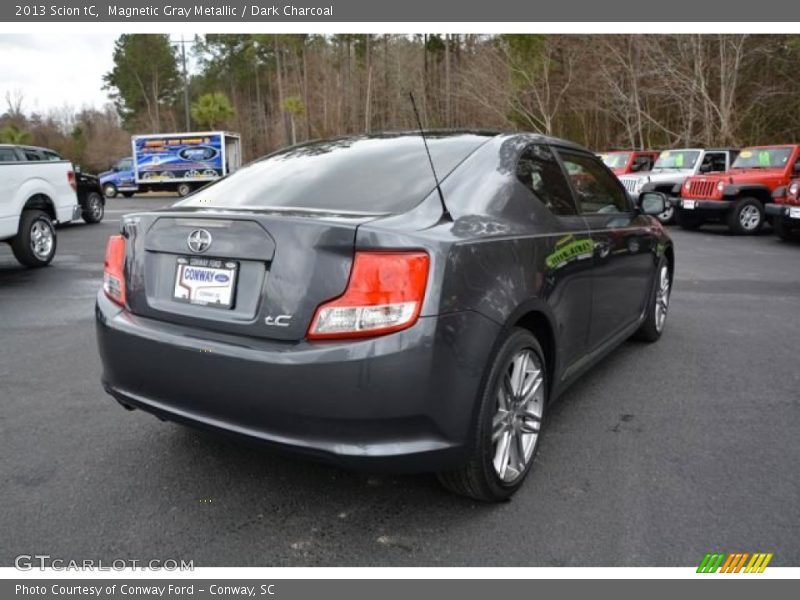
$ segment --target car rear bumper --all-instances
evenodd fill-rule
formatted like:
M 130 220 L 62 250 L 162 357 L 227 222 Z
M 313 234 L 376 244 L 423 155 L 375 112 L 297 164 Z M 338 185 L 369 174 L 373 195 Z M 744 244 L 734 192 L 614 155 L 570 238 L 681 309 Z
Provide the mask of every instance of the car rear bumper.
M 376 338 L 346 342 L 278 342 L 214 335 L 185 327 L 135 316 L 115 305 L 100 292 L 96 307 L 97 336 L 103 367 L 103 386 L 123 405 L 144 410 L 166 419 L 245 437 L 346 466 L 407 471 L 434 471 L 449 468 L 463 460 L 474 409 L 488 357 L 500 327 L 474 311 L 421 319 L 409 330 Z

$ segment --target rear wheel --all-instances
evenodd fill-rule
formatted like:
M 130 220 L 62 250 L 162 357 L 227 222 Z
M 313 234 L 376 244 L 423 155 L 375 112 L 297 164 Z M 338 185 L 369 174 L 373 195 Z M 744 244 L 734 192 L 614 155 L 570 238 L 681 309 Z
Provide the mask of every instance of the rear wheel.
M 179 196 L 184 197 L 190 194 L 193 190 L 192 186 L 187 183 L 182 183 L 177 186 L 176 190 Z
M 104 215 L 104 201 L 99 192 L 91 192 L 87 197 L 82 213 L 82 217 L 85 222 L 91 224 L 101 223 Z
M 675 215 L 675 208 L 668 205 L 663 213 L 657 215 L 657 219 L 663 224 L 669 224 L 673 222 Z
M 682 229 L 689 230 L 697 230 L 703 223 L 703 219 L 701 215 L 691 210 L 679 209 L 676 213 L 677 222 Z
M 14 255 L 21 264 L 30 267 L 43 267 L 49 264 L 55 255 L 57 243 L 55 229 L 49 216 L 41 210 L 27 210 L 22 213 L 18 234 L 9 241 Z
M 735 202 L 728 216 L 728 227 L 734 233 L 741 235 L 751 235 L 757 233 L 762 227 L 764 220 L 764 210 L 762 204 L 754 198 L 746 197 Z
M 482 501 L 495 502 L 507 499 L 521 487 L 531 467 L 537 450 L 547 397 L 547 372 L 543 353 L 535 337 L 526 329 L 514 328 L 502 343 L 493 360 L 476 415 L 468 461 L 458 469 L 439 474 L 439 480 L 450 491 Z
M 634 334 L 634 339 L 647 342 L 655 342 L 660 338 L 665 326 L 671 291 L 671 282 L 668 263 L 663 256 L 659 261 L 655 280 L 646 311 L 646 317 L 639 329 Z
M 117 196 L 118 192 L 117 188 L 114 184 L 110 183 L 103 184 L 103 194 L 108 198 L 113 198 Z

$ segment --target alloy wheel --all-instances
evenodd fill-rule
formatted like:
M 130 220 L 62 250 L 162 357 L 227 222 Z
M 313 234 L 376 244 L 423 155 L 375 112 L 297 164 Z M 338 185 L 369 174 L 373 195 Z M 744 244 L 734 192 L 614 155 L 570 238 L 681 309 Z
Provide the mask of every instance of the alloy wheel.
M 497 406 L 492 423 L 492 442 L 494 451 L 493 464 L 495 471 L 500 480 L 507 484 L 512 483 L 524 474 L 532 457 L 538 440 L 544 406 L 545 376 L 541 361 L 535 352 L 527 348 L 521 350 L 515 354 L 500 379 L 497 391 Z
M 744 229 L 748 231 L 752 231 L 760 225 L 761 219 L 761 214 L 757 207 L 752 205 L 745 205 L 742 209 L 739 215 L 739 222 Z
M 658 288 L 656 292 L 655 311 L 655 326 L 659 334 L 663 329 L 667 316 L 670 292 L 670 282 L 668 270 L 666 266 L 662 266 L 659 277 Z
M 48 259 L 52 251 L 54 239 L 54 233 L 50 225 L 40 218 L 32 224 L 30 232 L 30 243 L 33 254 L 40 260 L 44 261 Z

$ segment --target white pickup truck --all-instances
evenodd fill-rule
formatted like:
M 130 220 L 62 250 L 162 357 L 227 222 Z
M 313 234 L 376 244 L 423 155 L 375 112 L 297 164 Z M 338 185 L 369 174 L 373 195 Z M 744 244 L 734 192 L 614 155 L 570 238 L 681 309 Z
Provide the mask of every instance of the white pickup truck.
M 54 224 L 68 222 L 80 218 L 82 213 L 76 194 L 77 185 L 72 163 L 62 159 L 54 152 L 48 149 L 20 145 L 0 144 L 0 242 L 9 242 L 17 260 L 24 265 L 31 267 L 47 266 L 55 256 L 57 243 Z

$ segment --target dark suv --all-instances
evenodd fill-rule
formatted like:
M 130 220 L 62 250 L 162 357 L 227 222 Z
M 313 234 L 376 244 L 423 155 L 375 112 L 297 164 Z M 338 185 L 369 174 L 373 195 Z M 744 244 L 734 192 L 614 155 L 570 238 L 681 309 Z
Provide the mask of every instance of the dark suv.
M 427 134 L 431 161 L 442 185 L 437 186 L 421 135 L 410 133 L 350 137 L 292 147 L 257 161 L 167 209 L 128 215 L 107 246 L 103 289 L 97 296 L 97 331 L 105 389 L 128 409 L 139 408 L 169 420 L 243 436 L 313 457 L 366 468 L 437 472 L 450 490 L 483 500 L 505 499 L 518 489 L 532 465 L 549 402 L 610 350 L 633 335 L 650 342 L 659 338 L 665 325 L 674 266 L 673 244 L 655 217 L 666 208 L 663 193 L 647 192 L 633 203 L 616 177 L 592 153 L 572 143 L 531 134 L 444 132 Z

